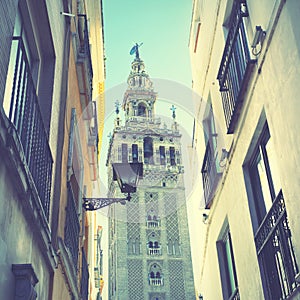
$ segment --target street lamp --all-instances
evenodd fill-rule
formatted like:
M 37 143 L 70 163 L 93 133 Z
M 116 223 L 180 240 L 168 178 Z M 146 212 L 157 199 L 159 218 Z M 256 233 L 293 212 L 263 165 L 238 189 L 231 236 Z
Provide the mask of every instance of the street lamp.
M 122 193 L 127 193 L 127 198 L 89 198 L 83 197 L 83 206 L 85 210 L 92 211 L 100 209 L 111 204 L 116 203 L 126 204 L 126 201 L 130 201 L 131 197 L 130 193 L 135 193 L 138 182 L 139 179 L 143 177 L 143 163 L 112 163 L 113 171 L 113 180 L 118 182 L 118 184 Z

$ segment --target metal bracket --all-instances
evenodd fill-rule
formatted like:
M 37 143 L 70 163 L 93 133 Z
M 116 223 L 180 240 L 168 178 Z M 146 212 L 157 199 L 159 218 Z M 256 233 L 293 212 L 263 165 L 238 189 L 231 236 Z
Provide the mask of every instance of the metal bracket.
M 126 201 L 130 201 L 131 197 L 132 196 L 128 193 L 127 197 L 125 198 L 83 198 L 83 208 L 87 211 L 92 211 L 97 210 L 110 205 L 114 203 L 120 203 L 123 205 L 127 204 L 126 203 Z

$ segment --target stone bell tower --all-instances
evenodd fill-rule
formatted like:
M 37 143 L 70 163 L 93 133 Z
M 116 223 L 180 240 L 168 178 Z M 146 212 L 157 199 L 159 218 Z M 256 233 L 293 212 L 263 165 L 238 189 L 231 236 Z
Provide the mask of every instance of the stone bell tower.
M 172 300 L 195 299 L 193 276 L 185 196 L 181 150 L 181 135 L 178 129 L 174 106 L 173 111 L 171 129 L 161 125 L 161 120 L 155 116 L 155 104 L 157 100 L 157 95 L 153 88 L 153 84 L 145 70 L 145 66 L 139 55 L 139 46 L 136 43 L 131 52 L 136 55 L 131 65 L 131 71 L 127 80 L 128 86 L 125 92 L 122 107 L 125 114 L 124 126 L 121 122 L 118 107 L 115 126 L 110 142 L 107 165 L 118 162 L 143 162 L 143 178 L 139 182 L 136 193 L 132 195 L 132 199 L 124 205 L 115 204 L 110 207 L 109 232 L 109 299 L 128 300 Z M 114 182 L 109 181 L 110 195 L 120 196 L 119 191 Z

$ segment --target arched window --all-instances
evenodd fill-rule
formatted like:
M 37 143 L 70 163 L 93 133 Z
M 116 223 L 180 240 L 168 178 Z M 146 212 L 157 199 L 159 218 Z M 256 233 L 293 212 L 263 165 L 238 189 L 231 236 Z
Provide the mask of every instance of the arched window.
M 149 284 L 152 286 L 159 286 L 163 285 L 163 276 L 161 268 L 157 263 L 153 263 L 150 267 L 149 272 Z
M 146 108 L 145 104 L 141 103 L 138 105 L 138 116 L 146 117 Z

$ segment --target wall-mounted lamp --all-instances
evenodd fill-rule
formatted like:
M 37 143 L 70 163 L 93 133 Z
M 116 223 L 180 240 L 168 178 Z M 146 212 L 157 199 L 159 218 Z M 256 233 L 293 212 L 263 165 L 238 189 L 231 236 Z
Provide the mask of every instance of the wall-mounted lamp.
M 198 296 L 198 298 L 199 300 L 203 300 L 203 295 L 200 293 Z
M 137 188 L 138 180 L 143 177 L 143 163 L 112 163 L 113 171 L 113 180 L 118 182 L 118 184 L 122 193 L 127 193 L 127 198 L 83 198 L 83 206 L 85 210 L 92 211 L 100 209 L 111 204 L 116 203 L 126 204 L 126 201 L 130 201 L 131 197 L 130 193 L 135 193 Z
M 252 50 L 252 54 L 255 56 L 259 55 L 261 51 L 263 41 L 265 37 L 266 33 L 262 28 L 261 26 L 256 26 L 254 37 L 251 46 Z M 259 46 L 259 48 L 257 51 L 257 47 Z

